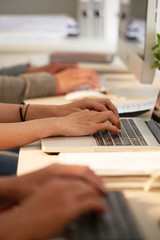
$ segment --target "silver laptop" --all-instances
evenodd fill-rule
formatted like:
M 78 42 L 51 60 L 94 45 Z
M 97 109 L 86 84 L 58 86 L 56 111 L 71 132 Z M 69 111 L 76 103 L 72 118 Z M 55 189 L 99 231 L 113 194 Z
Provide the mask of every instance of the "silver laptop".
M 90 136 L 78 137 L 54 137 L 43 139 L 41 141 L 42 151 L 49 153 L 70 152 L 97 152 L 120 151 L 136 151 L 141 150 L 145 151 L 154 150 L 160 150 L 160 124 L 152 119 L 148 122 L 146 122 L 140 118 L 121 118 L 121 126 L 122 130 L 121 134 L 116 134 L 112 132 L 108 131 L 100 131 L 95 134 Z

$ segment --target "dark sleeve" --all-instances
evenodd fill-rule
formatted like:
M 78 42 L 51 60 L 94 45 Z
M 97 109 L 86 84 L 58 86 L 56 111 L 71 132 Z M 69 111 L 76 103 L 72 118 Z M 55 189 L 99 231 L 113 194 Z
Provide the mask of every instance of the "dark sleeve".
M 10 76 L 12 77 L 6 76 L 0 76 L 0 102 L 13 103 L 19 103 L 26 99 L 31 98 L 41 97 L 52 96 L 55 94 L 56 86 L 55 80 L 51 74 L 42 72 L 42 73 L 27 74 L 19 75 L 18 77 Z
M 17 65 L 12 67 L 6 68 L 4 68 L 0 69 L 0 75 L 15 76 L 19 76 L 17 75 L 23 74 L 27 72 L 27 66 L 28 68 L 29 64 L 23 64 L 21 65 Z

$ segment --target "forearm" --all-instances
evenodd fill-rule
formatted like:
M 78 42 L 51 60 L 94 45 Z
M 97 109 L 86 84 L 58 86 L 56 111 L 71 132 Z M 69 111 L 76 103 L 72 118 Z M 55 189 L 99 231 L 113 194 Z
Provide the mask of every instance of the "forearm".
M 26 116 L 26 121 L 30 120 L 46 118 L 53 117 L 57 117 L 59 116 L 59 112 L 61 108 L 59 105 L 37 105 L 39 104 L 35 105 L 31 104 L 28 109 Z M 24 115 L 25 109 L 25 108 L 24 106 L 23 113 Z
M 16 103 L 20 103 L 21 102 L 25 99 L 31 98 L 42 97 L 51 96 L 55 94 L 56 88 L 56 84 L 54 79 L 52 75 L 48 73 L 36 73 L 34 74 L 26 74 L 20 75 L 16 77 L 10 76 L 12 77 L 5 76 L 1 76 L 0 74 L 0 102 Z
M 5 123 L 16 122 L 20 122 L 21 120 L 19 111 L 20 105 L 18 104 L 14 104 L 0 103 L 0 123 Z
M 11 240 L 22 240 L 41 239 L 47 237 L 51 237 L 46 235 L 49 235 L 46 233 L 48 229 L 47 230 L 44 228 L 48 228 L 47 224 L 48 222 L 48 224 L 53 225 L 53 220 L 52 218 L 50 222 L 47 216 L 47 223 L 45 221 L 45 217 L 46 219 L 45 212 L 42 217 L 41 210 L 40 208 L 38 213 L 38 211 L 36 211 L 36 205 L 28 204 L 29 203 L 25 204 L 16 208 L 9 211 L 1 216 L 0 214 L 0 239 Z M 53 232 L 56 232 L 56 229 L 50 227 L 50 229 L 54 229 Z M 51 230 L 47 232 L 52 232 Z
M 26 118 L 26 120 L 30 120 L 44 118 L 53 117 L 57 117 L 60 110 L 60 106 L 56 105 L 30 105 L 27 111 Z M 0 118 L 0 122 L 3 123 L 19 122 L 21 121 L 20 114 L 20 104 L 14 104 L 0 103 L 0 113 L 1 111 Z M 27 105 L 24 105 L 22 108 L 22 115 L 24 116 L 26 109 Z
M 53 76 L 49 73 L 43 72 L 39 72 L 41 73 L 36 73 L 20 75 L 20 77 L 24 79 L 26 84 L 25 92 L 24 95 L 24 99 L 35 98 L 50 96 L 52 96 L 55 94 L 56 90 L 56 82 Z
M 41 119 L 18 123 L 1 123 L 0 126 L 0 133 L 1 131 L 0 138 L 0 150 L 4 150 L 22 146 L 33 142 L 46 137 L 59 135 L 60 133 L 60 126 L 59 128 L 57 119 L 53 118 L 48 118 L 44 119 Z
M 16 191 L 16 183 L 15 179 L 18 177 L 10 176 L 8 177 L 1 177 L 0 180 L 0 199 L 3 200 L 10 200 L 12 201 L 13 199 L 13 202 L 15 198 L 14 197 L 16 194 L 15 189 Z
M 22 65 L 18 65 L 10 67 L 0 69 L 0 75 L 15 76 L 17 76 L 21 74 L 26 73 L 28 68 L 29 68 L 29 64 L 20 64 Z
M 29 209 L 29 211 L 28 213 L 21 211 L 21 207 L 19 208 L 19 206 L 17 210 L 16 208 L 1 215 L 0 216 L 0 239 L 11 240 L 19 240 L 23 239 L 24 240 L 29 240 L 34 238 L 30 237 L 32 234 L 31 232 L 30 234 L 30 229 L 35 228 L 33 224 L 33 226 L 29 226 L 31 225 L 29 215 L 30 215 L 30 211 L 33 211 L 34 213 L 34 209 Z

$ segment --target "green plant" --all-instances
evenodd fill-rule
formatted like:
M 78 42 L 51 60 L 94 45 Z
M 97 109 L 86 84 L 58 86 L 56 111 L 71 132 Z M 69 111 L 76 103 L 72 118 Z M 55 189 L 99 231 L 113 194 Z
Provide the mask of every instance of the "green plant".
M 152 64 L 151 62 L 151 68 L 158 68 L 156 69 L 160 70 L 160 34 L 157 34 L 157 43 L 154 47 L 153 45 L 152 51 L 154 51 L 154 54 L 155 60 Z

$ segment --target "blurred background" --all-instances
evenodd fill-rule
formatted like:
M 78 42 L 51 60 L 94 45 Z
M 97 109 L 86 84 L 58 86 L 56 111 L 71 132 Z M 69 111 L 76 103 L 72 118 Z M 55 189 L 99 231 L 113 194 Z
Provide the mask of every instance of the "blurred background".
M 28 62 L 35 65 L 47 64 L 50 60 L 50 56 L 55 53 L 77 52 L 84 53 L 95 53 L 116 55 L 118 38 L 119 32 L 119 18 L 120 12 L 125 14 L 128 10 L 127 7 L 129 3 L 134 4 L 134 16 L 140 18 L 144 17 L 146 0 L 66 0 L 0 0 L 0 68 L 3 67 L 15 64 Z

